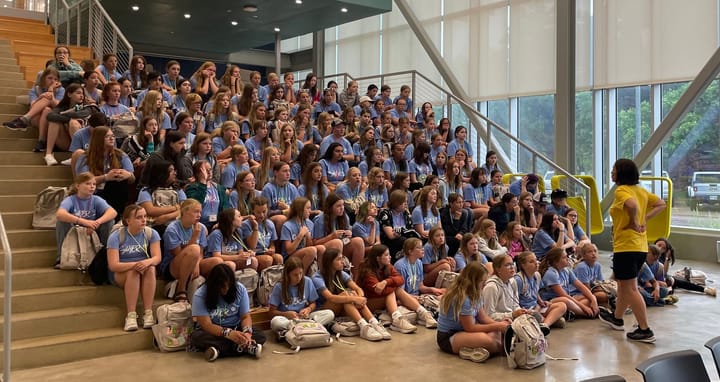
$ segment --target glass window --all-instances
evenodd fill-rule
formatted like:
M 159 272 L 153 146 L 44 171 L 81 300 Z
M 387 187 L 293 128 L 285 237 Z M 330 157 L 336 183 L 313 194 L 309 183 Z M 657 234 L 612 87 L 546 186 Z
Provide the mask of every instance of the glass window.
M 617 89 L 617 158 L 633 158 L 639 151 L 648 138 L 651 131 L 651 107 L 649 98 L 650 92 L 650 86 L 637 86 Z
M 509 99 L 504 99 L 500 100 L 487 101 L 487 109 L 488 107 L 487 117 L 491 120 L 499 125 L 503 129 L 507 131 L 510 125 L 509 118 Z M 511 141 L 508 136 L 500 132 L 493 131 L 492 134 L 498 142 L 503 150 L 509 156 L 511 152 Z
M 576 94 L 575 105 L 575 157 L 576 167 L 575 172 L 578 174 L 592 174 L 594 153 L 593 154 L 594 145 L 588 143 L 593 141 L 593 113 L 592 94 L 590 91 L 582 92 Z
M 551 159 L 554 157 L 554 143 L 552 138 L 554 135 L 554 95 L 543 95 L 539 96 L 522 97 L 518 99 L 518 139 Z M 532 154 L 526 149 L 518 147 L 518 172 L 534 172 L 542 176 L 549 170 L 549 166 L 542 161 L 538 160 L 534 161 Z M 538 168 L 533 169 L 533 162 Z

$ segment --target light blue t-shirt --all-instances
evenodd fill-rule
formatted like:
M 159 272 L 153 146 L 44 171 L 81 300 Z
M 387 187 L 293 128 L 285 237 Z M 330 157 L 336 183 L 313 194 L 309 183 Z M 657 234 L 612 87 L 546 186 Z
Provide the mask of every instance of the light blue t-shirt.
M 248 152 L 249 158 L 255 161 L 261 162 L 263 152 L 262 141 L 257 140 L 254 135 L 245 142 L 245 146 Z
M 541 260 L 554 245 L 555 245 L 556 241 L 545 231 L 541 229 L 538 229 L 535 234 L 532 242 L 531 251 L 534 252 L 538 260 Z
M 318 191 L 318 185 L 316 184 L 310 192 L 311 196 L 309 199 L 311 203 L 311 210 L 321 210 L 323 206 L 321 205 L 319 196 Z M 306 186 L 302 183 L 298 188 L 298 196 L 306 196 Z M 329 194 L 329 189 L 323 183 L 322 185 L 323 194 L 326 198 Z
M 425 181 L 429 175 L 432 175 L 432 167 L 428 164 L 425 163 L 417 164 L 413 158 L 409 162 L 409 173 L 413 173 L 417 176 L 417 181 L 422 184 L 425 184 Z
M 538 281 L 535 277 L 526 278 L 516 273 L 515 278 L 518 289 L 519 299 L 519 305 L 524 309 L 531 309 L 538 305 L 538 295 L 542 281 Z M 527 279 L 527 283 L 523 282 Z M 534 274 L 539 276 L 539 273 Z
M 321 164 L 323 175 L 330 183 L 335 184 L 342 182 L 345 178 L 349 170 L 348 162 L 344 160 L 336 163 L 333 163 L 322 158 L 319 163 Z
M 114 105 L 110 105 L 106 103 L 100 106 L 100 111 L 104 113 L 106 116 L 111 117 L 119 115 L 130 112 L 130 110 L 127 106 L 120 104 Z
M 331 144 L 332 143 L 339 143 L 343 148 L 343 155 L 353 154 L 353 150 L 352 145 L 345 137 L 336 138 L 333 134 L 327 136 L 321 141 L 320 148 L 319 152 L 321 157 L 324 157 L 325 153 Z
M 76 165 L 76 173 L 79 174 L 88 171 L 87 154 L 82 154 L 78 159 Z M 127 154 L 123 153 L 120 160 L 121 168 L 130 172 L 134 172 L 133 166 Z M 107 157 L 104 166 L 104 172 L 107 173 L 110 169 L 110 163 Z
M 228 189 L 232 189 L 234 185 L 237 174 L 244 171 L 251 171 L 247 163 L 238 166 L 235 162 L 231 162 L 224 168 L 222 172 L 220 184 Z
M 455 272 L 459 272 L 467 266 L 467 262 L 463 254 L 458 251 L 453 257 L 455 260 L 456 265 Z M 487 257 L 483 254 L 478 252 L 478 256 L 479 260 L 482 264 L 486 264 L 488 262 Z
M 159 125 L 160 129 L 167 130 L 173 129 L 172 128 L 171 119 L 167 113 L 168 112 L 163 112 L 163 114 L 162 121 L 157 121 Z M 141 111 L 136 111 L 136 116 L 139 122 L 143 120 L 143 116 Z
M 474 202 L 480 204 L 486 204 L 492 197 L 492 188 L 488 183 L 484 188 L 482 185 L 478 187 L 473 187 L 472 184 L 466 184 L 463 189 L 463 197 L 464 201 L 470 202 Z
M 324 304 L 325 300 L 322 294 L 322 290 L 328 289 L 325 282 L 324 278 L 320 272 L 316 272 L 312 277 L 312 281 L 314 285 L 318 295 L 317 306 L 319 308 Z M 345 289 L 350 290 L 348 284 L 352 277 L 347 273 L 343 271 L 339 271 L 339 279 L 337 278 L 331 281 L 341 290 Z
M 353 237 L 360 237 L 364 239 L 370 236 L 371 230 L 373 230 L 373 225 L 377 239 L 380 237 L 380 225 L 378 221 L 373 222 L 375 223 L 367 224 L 356 221 L 352 227 L 352 233 Z
M 248 251 L 246 244 L 243 239 L 241 230 L 239 228 L 233 232 L 229 241 L 225 241 L 223 237 L 222 232 L 218 229 L 213 230 L 209 235 L 207 240 L 208 244 L 204 256 L 206 258 L 212 257 L 214 252 L 236 254 L 241 251 Z
M 440 249 L 433 247 L 428 241 L 423 247 L 424 255 L 422 259 L 422 264 L 431 264 L 435 263 L 444 258 L 446 258 L 449 252 L 449 248 L 447 244 L 443 244 L 444 250 L 444 255 L 441 255 Z
M 456 152 L 460 149 L 464 149 L 467 153 L 469 157 L 474 157 L 474 153 L 471 146 L 467 140 L 461 145 L 459 144 L 458 140 L 454 139 L 447 145 L 447 151 L 448 157 L 454 156 Z
M 424 230 L 428 231 L 432 228 L 440 223 L 440 216 L 438 210 L 438 214 L 433 214 L 432 209 L 428 208 L 426 213 L 423 217 L 421 206 L 416 206 L 413 210 L 411 216 L 413 225 L 422 224 Z
M 149 187 L 145 187 L 140 190 L 136 204 L 140 205 L 145 202 L 151 202 L 152 204 L 152 199 Z M 176 190 L 178 197 L 178 202 L 181 203 L 187 199 L 186 195 L 182 189 Z
M 572 296 L 580 293 L 575 286 L 574 283 L 577 279 L 574 273 L 568 267 L 558 271 L 555 267 L 549 267 L 542 279 L 543 284 L 543 288 L 540 295 L 547 301 L 559 296 L 550 288 L 555 285 L 559 285 L 564 289 L 566 293 Z
M 271 221 L 266 219 L 264 222 L 258 222 L 258 238 L 256 248 L 254 248 L 257 255 L 266 253 L 272 242 L 278 240 L 275 226 Z M 251 224 L 249 220 L 245 220 L 241 228 L 242 237 L 245 241 L 253 232 Z
M 382 191 L 377 189 L 371 190 L 368 188 L 366 191 L 366 199 L 371 202 L 375 204 L 377 208 L 382 208 L 387 203 L 389 199 L 387 189 L 383 187 Z
M 597 262 L 591 267 L 584 261 L 580 261 L 577 265 L 574 270 L 576 276 L 582 283 L 588 285 L 592 285 L 596 281 L 604 281 L 602 274 L 601 265 Z
M 329 234 L 325 228 L 325 220 L 324 222 L 325 217 L 323 212 L 322 212 L 313 219 L 314 228 L 313 226 L 312 234 L 313 238 L 320 238 L 324 237 Z M 346 227 L 350 228 L 349 217 L 345 213 L 344 218 Z M 336 225 L 331 223 L 333 227 L 333 231 L 339 229 Z
M 421 261 L 417 260 L 412 264 L 409 263 L 407 257 L 403 257 L 394 263 L 394 267 L 402 276 L 404 280 L 403 289 L 409 294 L 419 296 L 420 294 L 420 287 L 422 284 L 424 279 L 423 266 Z
M 70 153 L 80 149 L 87 151 L 89 147 L 91 138 L 92 128 L 93 127 L 87 126 L 80 129 L 74 133 L 71 142 L 69 149 Z
M 126 227 L 123 227 L 110 234 L 107 244 L 107 249 L 117 249 L 119 253 L 119 261 L 122 263 L 142 261 L 151 257 L 150 250 L 150 244 L 155 243 L 160 241 L 160 237 L 157 231 L 151 228 L 151 235 L 149 243 L 145 234 L 144 229 L 134 236 L 130 234 Z M 124 242 L 119 244 L 120 234 L 120 230 L 124 230 L 125 232 Z
M 90 220 L 95 220 L 102 216 L 111 206 L 101 197 L 93 195 L 89 198 L 81 199 L 76 195 L 71 195 L 63 199 L 59 208 L 63 209 L 72 215 L 76 216 L 79 218 Z
M 289 206 L 295 198 L 299 196 L 297 188 L 293 184 L 289 183 L 283 186 L 279 186 L 274 183 L 267 183 L 263 188 L 261 195 L 269 200 L 269 210 L 278 210 L 278 202 L 282 201 Z
M 287 241 L 293 242 L 296 239 L 299 233 L 301 228 L 301 224 L 295 219 L 287 220 L 283 225 L 281 231 L 280 240 L 284 242 Z M 308 228 L 311 234 L 314 230 L 314 226 L 313 222 L 306 218 L 302 224 Z M 288 254 L 285 247 L 287 243 L 283 243 L 281 252 L 284 258 L 288 258 Z M 296 250 L 298 250 L 306 247 L 307 245 L 304 239 L 297 247 Z
M 217 307 L 211 311 L 208 311 L 205 301 L 207 293 L 207 286 L 203 285 L 198 288 L 192 298 L 192 313 L 193 317 L 209 316 L 212 323 L 223 327 L 234 328 L 240 324 L 242 316 L 249 314 L 249 299 L 246 288 L 240 282 L 236 282 L 237 292 L 236 300 L 231 303 L 227 303 L 221 296 L 217 300 Z
M 244 204 L 246 211 L 250 211 L 250 203 L 248 199 L 243 200 L 239 200 L 239 196 L 237 190 L 233 190 L 230 194 L 228 198 L 229 203 L 232 207 L 237 209 L 239 204 L 240 203 L 244 203 Z M 255 198 L 261 195 L 260 191 L 254 190 L 255 194 Z
M 180 220 L 175 220 L 170 223 L 163 235 L 163 252 L 162 261 L 159 270 L 164 271 L 169 265 L 173 258 L 172 250 L 181 247 L 186 246 L 192 236 L 193 225 L 186 229 L 183 227 Z M 197 244 L 201 247 L 201 251 L 207 247 L 207 231 L 205 226 L 201 224 L 201 231 L 198 237 Z
M 275 306 L 278 310 L 283 312 L 288 311 L 298 312 L 306 307 L 310 304 L 318 300 L 318 295 L 315 287 L 312 281 L 309 277 L 305 276 L 303 277 L 304 287 L 304 296 L 298 296 L 298 286 L 289 286 L 289 294 L 291 297 L 291 301 L 286 305 L 282 300 L 282 282 L 277 283 L 274 287 L 268 301 L 269 305 Z
M 460 317 L 455 318 L 453 315 L 454 308 L 454 304 L 451 304 L 447 313 L 440 312 L 438 318 L 438 326 L 437 330 L 440 332 L 459 332 L 464 330 L 460 321 Z M 480 300 L 473 305 L 468 297 L 464 301 L 459 313 L 459 316 L 469 316 L 473 317 L 474 321 L 477 322 L 477 316 L 483 305 L 482 300 Z

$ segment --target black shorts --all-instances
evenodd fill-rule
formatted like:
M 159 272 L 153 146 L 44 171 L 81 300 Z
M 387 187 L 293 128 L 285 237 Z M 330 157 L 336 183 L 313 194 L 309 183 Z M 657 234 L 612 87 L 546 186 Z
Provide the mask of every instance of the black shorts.
M 646 260 L 647 252 L 618 252 L 613 254 L 613 258 L 612 260 L 614 277 L 618 280 L 630 280 L 638 277 L 638 275 L 642 266 Z
M 436 338 L 437 343 L 440 349 L 444 352 L 451 354 L 455 354 L 453 351 L 451 342 L 450 338 L 458 332 L 453 331 L 449 332 L 437 331 Z

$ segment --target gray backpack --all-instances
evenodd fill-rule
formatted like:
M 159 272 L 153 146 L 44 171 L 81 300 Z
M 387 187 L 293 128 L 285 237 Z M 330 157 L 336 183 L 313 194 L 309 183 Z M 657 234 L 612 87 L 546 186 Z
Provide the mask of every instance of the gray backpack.
M 259 280 L 259 276 L 256 270 L 249 268 L 245 268 L 247 269 L 237 270 L 235 273 L 236 280 L 242 284 L 246 288 L 250 303 L 251 307 L 255 305 L 255 293 L 258 287 Z
M 257 300 L 260 305 L 267 306 L 268 304 L 269 298 L 275 285 L 282 280 L 283 265 L 274 265 L 262 270 L 260 274 L 258 287 L 256 291 Z
M 67 187 L 55 187 L 51 186 L 46 188 L 39 193 L 37 195 L 32 218 L 32 227 L 35 229 L 56 229 L 56 217 L 57 211 L 63 199 L 67 197 L 68 191 Z

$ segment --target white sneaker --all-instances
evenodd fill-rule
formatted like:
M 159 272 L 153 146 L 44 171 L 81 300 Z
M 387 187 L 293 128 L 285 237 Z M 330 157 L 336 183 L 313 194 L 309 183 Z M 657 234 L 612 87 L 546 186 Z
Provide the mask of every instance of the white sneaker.
M 377 322 L 373 323 L 368 324 L 373 327 L 373 329 L 381 335 L 383 340 L 390 340 L 392 337 L 390 333 L 387 330 L 381 323 Z
M 478 348 L 462 347 L 459 352 L 459 355 L 461 359 L 469 360 L 473 362 L 481 363 L 486 361 L 489 357 L 489 352 L 484 348 L 480 347 Z
M 366 340 L 371 341 L 382 341 L 383 339 L 383 335 L 376 331 L 372 325 L 370 324 L 365 324 L 360 330 L 360 337 Z
M 391 323 L 390 329 L 402 333 L 407 334 L 411 333 L 416 332 L 417 328 L 415 325 L 411 324 L 408 320 L 403 317 L 398 318 L 393 320 L 392 325 Z
M 44 156 L 44 159 L 48 167 L 49 166 L 53 166 L 58 164 L 58 162 L 52 154 L 50 154 Z
M 155 323 L 155 319 L 153 315 L 152 309 L 147 309 L 149 310 L 145 310 L 143 317 L 143 328 L 146 329 L 150 329 Z
M 61 161 L 60 164 L 66 166 L 70 166 L 71 164 L 71 158 L 68 158 L 68 159 Z
M 431 329 L 437 328 L 438 323 L 437 322 L 429 311 L 426 311 L 422 313 L 418 313 L 418 324 L 421 325 L 425 326 L 426 328 Z
M 127 315 L 125 320 L 124 331 L 130 332 L 131 331 L 136 331 L 138 328 L 138 321 L 137 323 L 138 316 L 136 312 L 129 312 Z

